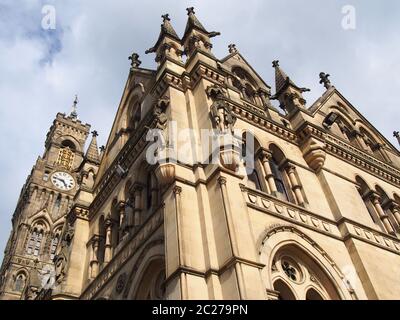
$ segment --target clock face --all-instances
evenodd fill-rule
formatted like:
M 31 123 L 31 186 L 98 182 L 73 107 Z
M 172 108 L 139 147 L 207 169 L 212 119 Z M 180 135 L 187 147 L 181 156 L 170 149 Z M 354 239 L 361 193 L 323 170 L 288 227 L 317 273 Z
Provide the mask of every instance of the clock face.
M 75 182 L 72 176 L 69 174 L 65 172 L 55 172 L 52 176 L 51 180 L 54 186 L 55 186 L 59 189 L 69 191 L 67 190 L 71 190 L 75 186 Z

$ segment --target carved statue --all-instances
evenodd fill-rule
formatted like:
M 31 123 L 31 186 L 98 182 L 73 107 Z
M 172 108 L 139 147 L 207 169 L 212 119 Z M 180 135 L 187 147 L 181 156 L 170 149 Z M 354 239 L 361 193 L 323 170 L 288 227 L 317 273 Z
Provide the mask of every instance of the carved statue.
M 26 288 L 25 295 L 25 299 L 28 300 L 35 300 L 39 293 L 41 288 L 41 281 L 39 277 L 39 273 L 38 266 L 39 261 L 36 259 L 34 262 L 34 267 L 30 270 L 29 283 Z
M 214 86 L 209 86 L 206 90 L 208 97 L 212 99 L 213 103 L 210 108 L 210 115 L 213 122 L 214 127 L 219 130 L 220 133 L 225 133 L 229 132 L 233 133 L 234 126 L 237 120 L 237 119 L 233 113 L 232 108 L 225 100 L 225 96 L 222 88 L 216 85 L 212 85 Z
M 155 129 L 160 129 L 161 135 L 159 137 L 161 144 L 162 147 L 168 147 L 169 145 L 168 124 L 168 117 L 165 112 L 165 111 L 168 106 L 170 101 L 168 97 L 163 97 L 158 100 L 155 106 L 154 112 L 155 122 L 156 120 Z
M 74 236 L 74 228 L 71 224 L 67 223 L 67 228 L 62 238 L 62 240 L 60 250 L 54 259 L 55 271 L 56 275 L 55 276 L 56 283 L 61 283 L 65 276 L 67 267 L 69 252 L 69 248 L 71 244 L 72 240 Z
M 210 113 L 215 127 L 222 133 L 226 133 L 228 130 L 233 133 L 234 126 L 237 120 L 237 119 L 233 113 L 231 106 L 224 101 L 218 100 L 211 105 Z

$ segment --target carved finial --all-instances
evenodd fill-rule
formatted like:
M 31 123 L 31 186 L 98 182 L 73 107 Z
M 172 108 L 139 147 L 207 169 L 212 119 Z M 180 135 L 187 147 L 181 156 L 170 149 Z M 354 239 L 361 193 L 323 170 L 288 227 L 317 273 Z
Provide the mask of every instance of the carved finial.
M 139 59 L 139 55 L 136 53 L 132 53 L 132 55 L 127 58 L 130 60 L 131 60 L 131 67 L 133 68 L 137 68 L 141 65 L 141 61 Z
M 333 86 L 331 84 L 331 83 L 329 79 L 330 75 L 323 72 L 322 71 L 319 75 L 320 79 L 320 82 L 319 83 L 324 85 L 325 88 L 328 89 Z
M 186 9 L 188 13 L 188 15 L 195 14 L 194 7 L 190 7 Z
M 98 137 L 98 132 L 95 130 L 90 133 L 92 133 L 92 137 Z
M 235 53 L 239 52 L 238 51 L 236 47 L 236 44 L 231 44 L 227 47 L 229 48 L 229 52 L 230 54 Z
M 105 146 L 103 145 L 99 148 L 101 152 L 104 152 L 105 150 Z
M 394 131 L 394 137 L 397 138 L 399 144 L 400 146 L 400 133 L 398 131 Z
M 274 68 L 279 67 L 279 60 L 274 60 L 272 63 L 272 65 Z
M 75 95 L 75 99 L 73 103 L 72 110 L 70 114 L 70 116 L 72 119 L 76 119 L 78 118 L 77 109 L 77 105 L 79 101 L 78 102 L 78 97 L 79 96 Z
M 163 22 L 170 21 L 171 20 L 168 13 L 165 14 L 161 16 L 163 20 Z

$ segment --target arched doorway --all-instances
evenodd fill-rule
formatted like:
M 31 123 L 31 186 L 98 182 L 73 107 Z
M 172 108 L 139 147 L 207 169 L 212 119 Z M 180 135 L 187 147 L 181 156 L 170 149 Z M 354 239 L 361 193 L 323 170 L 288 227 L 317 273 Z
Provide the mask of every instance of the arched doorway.
M 356 276 L 350 279 L 347 278 L 340 268 L 324 249 L 305 233 L 292 225 L 280 225 L 267 229 L 257 240 L 258 246 L 260 253 L 260 262 L 265 263 L 265 268 L 262 269 L 261 273 L 265 286 L 267 298 L 274 300 L 278 298 L 283 299 L 293 299 L 293 295 L 296 299 L 303 300 L 309 299 L 340 300 L 358 300 L 357 295 L 353 287 L 359 280 Z
M 163 259 L 157 259 L 150 262 L 143 274 L 139 283 L 134 299 L 137 300 L 165 300 L 165 288 L 164 284 L 165 280 L 165 264 Z

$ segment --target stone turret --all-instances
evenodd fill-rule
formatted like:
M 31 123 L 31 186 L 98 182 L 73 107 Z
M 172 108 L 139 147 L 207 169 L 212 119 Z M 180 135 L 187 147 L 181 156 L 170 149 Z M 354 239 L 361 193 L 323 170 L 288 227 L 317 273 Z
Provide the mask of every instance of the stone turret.
M 184 47 L 186 55 L 190 58 L 196 50 L 211 54 L 211 50 L 212 46 L 210 39 L 221 34 L 218 32 L 208 32 L 202 24 L 198 19 L 195 14 L 194 8 L 192 7 L 187 9 L 188 13 L 188 19 L 183 38 L 182 39 L 182 44 Z
M 305 108 L 306 101 L 302 94 L 305 92 L 310 91 L 309 89 L 305 88 L 298 87 L 290 78 L 281 68 L 278 60 L 274 60 L 272 64 L 275 69 L 275 74 L 276 92 L 273 98 L 279 100 L 280 104 L 280 107 L 284 109 L 289 115 L 298 109 Z

